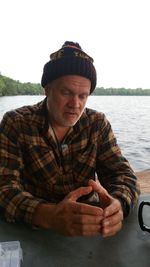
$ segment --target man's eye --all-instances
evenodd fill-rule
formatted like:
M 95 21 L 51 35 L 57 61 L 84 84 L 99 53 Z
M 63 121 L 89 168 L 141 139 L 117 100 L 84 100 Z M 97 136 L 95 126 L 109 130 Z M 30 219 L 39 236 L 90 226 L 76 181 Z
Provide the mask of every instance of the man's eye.
M 66 90 L 61 92 L 63 93 L 61 94 L 66 95 L 70 95 L 70 92 Z
M 84 100 L 87 99 L 88 96 L 86 95 L 82 95 L 81 94 L 80 99 Z

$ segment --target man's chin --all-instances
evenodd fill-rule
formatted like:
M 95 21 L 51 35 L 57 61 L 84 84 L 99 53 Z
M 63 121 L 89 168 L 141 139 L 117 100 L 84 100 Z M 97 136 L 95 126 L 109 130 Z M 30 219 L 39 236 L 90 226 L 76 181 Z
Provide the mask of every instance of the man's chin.
M 76 121 L 77 122 L 65 124 L 64 128 L 65 127 L 72 127 L 78 122 Z
M 62 120 L 64 126 L 67 127 L 72 127 L 76 124 L 79 119 L 79 117 L 76 117 L 72 118 L 68 118 L 64 120 Z
M 74 121 L 70 121 L 64 122 L 63 126 L 66 127 L 72 127 L 76 124 L 78 120 L 72 120 Z

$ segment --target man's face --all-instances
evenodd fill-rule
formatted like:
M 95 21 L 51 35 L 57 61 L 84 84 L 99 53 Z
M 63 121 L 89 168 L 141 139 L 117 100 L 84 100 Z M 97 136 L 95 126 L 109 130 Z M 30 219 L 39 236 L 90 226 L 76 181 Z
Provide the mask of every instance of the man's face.
M 49 117 L 51 124 L 55 127 L 70 127 L 74 125 L 78 120 L 82 114 L 89 94 L 90 94 L 91 83 L 90 80 L 81 76 L 73 75 L 66 75 L 68 76 L 63 76 L 49 84 L 49 86 L 45 89 L 45 93 L 47 97 L 47 103 L 49 115 Z

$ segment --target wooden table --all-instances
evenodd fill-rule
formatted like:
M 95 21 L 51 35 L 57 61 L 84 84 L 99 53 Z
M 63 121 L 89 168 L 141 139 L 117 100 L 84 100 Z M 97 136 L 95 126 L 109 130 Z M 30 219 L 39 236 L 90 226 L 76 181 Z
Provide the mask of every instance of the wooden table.
M 93 237 L 65 237 L 48 230 L 33 230 L 24 225 L 5 223 L 7 222 L 0 221 L 0 242 L 9 241 L 14 241 L 19 240 L 23 251 L 23 260 L 22 267 L 135 267 L 150 267 L 150 234 L 145 235 L 145 234 L 140 228 L 138 223 L 137 210 L 135 210 L 125 222 L 122 230 L 115 236 L 107 238 L 103 238 L 99 236 Z M 150 194 L 141 197 L 139 202 L 146 200 L 150 201 Z

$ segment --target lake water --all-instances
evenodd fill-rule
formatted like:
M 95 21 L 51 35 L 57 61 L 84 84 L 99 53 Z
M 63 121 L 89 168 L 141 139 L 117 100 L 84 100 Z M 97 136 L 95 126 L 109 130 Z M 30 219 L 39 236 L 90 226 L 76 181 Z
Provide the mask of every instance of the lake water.
M 150 97 L 146 96 L 90 96 L 87 103 L 88 107 L 104 112 L 111 123 L 112 127 L 122 151 L 125 156 L 129 161 L 132 167 L 137 171 L 141 170 L 150 169 Z M 0 120 L 5 112 L 11 109 L 13 109 L 24 105 L 28 105 L 36 103 L 42 100 L 45 96 L 10 96 L 8 97 L 0 97 Z

